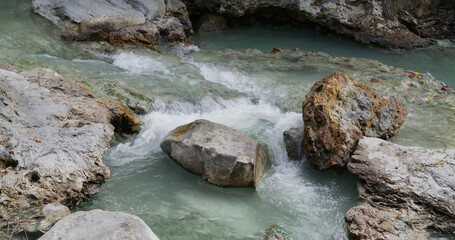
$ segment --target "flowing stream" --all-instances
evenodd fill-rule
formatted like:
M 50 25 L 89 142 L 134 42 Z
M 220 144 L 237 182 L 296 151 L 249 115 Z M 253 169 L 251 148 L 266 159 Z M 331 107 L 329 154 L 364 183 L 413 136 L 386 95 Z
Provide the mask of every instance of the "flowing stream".
M 127 212 L 141 217 L 161 239 L 256 239 L 270 224 L 277 224 L 289 230 L 301 239 L 346 239 L 344 216 L 347 211 L 358 203 L 355 177 L 347 173 L 340 174 L 314 171 L 306 161 L 297 162 L 289 161 L 286 154 L 282 134 L 284 130 L 303 125 L 301 114 L 280 106 L 279 101 L 285 101 L 290 91 L 300 85 L 309 89 L 315 81 L 331 73 L 330 71 L 315 71 L 311 69 L 251 71 L 233 67 L 233 62 L 219 56 L 226 48 L 243 51 L 249 48 L 269 51 L 273 48 L 315 50 L 338 56 L 377 59 L 388 65 L 429 73 L 455 88 L 455 47 L 447 42 L 440 42 L 438 46 L 407 52 L 399 52 L 375 48 L 336 37 L 294 28 L 254 27 L 202 34 L 193 37 L 194 46 L 173 49 L 169 54 L 158 54 L 147 50 L 133 48 L 110 52 L 94 50 L 90 47 L 84 49 L 64 42 L 50 24 L 30 12 L 28 0 L 4 1 L 0 10 L 0 59 L 24 68 L 43 67 L 51 68 L 66 76 L 85 82 L 99 91 L 112 80 L 131 88 L 153 99 L 153 111 L 141 117 L 144 123 L 141 132 L 128 141 L 113 146 L 103 160 L 111 169 L 111 177 L 94 199 L 83 203 L 73 210 L 101 209 Z M 201 118 L 224 124 L 263 142 L 273 151 L 275 162 L 256 190 L 249 188 L 222 188 L 205 183 L 200 177 L 186 171 L 162 152 L 159 145 L 164 136 L 175 127 Z M 406 144 L 435 147 L 448 147 L 455 148 L 453 131 L 443 136 L 432 130 L 455 124 L 454 116 L 442 118 L 418 113 L 410 113 L 410 122 L 394 141 Z M 426 116 L 434 127 L 428 126 L 428 131 L 416 132 L 417 123 Z M 261 66 L 266 64 L 258 59 L 245 63 Z

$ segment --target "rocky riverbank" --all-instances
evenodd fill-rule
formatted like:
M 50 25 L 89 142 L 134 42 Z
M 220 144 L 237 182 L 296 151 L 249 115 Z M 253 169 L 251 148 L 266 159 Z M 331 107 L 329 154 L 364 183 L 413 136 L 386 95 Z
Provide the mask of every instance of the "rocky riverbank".
M 455 7 L 452 1 L 436 1 L 421 0 L 417 2 L 408 0 L 392 1 L 365 0 L 359 1 L 340 1 L 336 2 L 316 0 L 312 1 L 265 1 L 259 0 L 237 1 L 222 1 L 218 0 L 210 1 L 174 0 L 126 1 L 99 1 L 94 5 L 89 1 L 64 1 L 56 2 L 48 0 L 33 0 L 33 7 L 34 11 L 49 20 L 60 29 L 63 35 L 68 40 L 85 41 L 106 41 L 114 45 L 121 45 L 129 44 L 145 46 L 153 49 L 161 41 L 173 43 L 188 42 L 188 36 L 193 33 L 193 24 L 200 31 L 220 30 L 229 25 L 241 25 L 257 23 L 276 24 L 293 24 L 299 26 L 311 26 L 351 37 L 358 41 L 375 44 L 385 47 L 410 49 L 434 44 L 434 39 L 455 38 Z M 192 19 L 194 24 L 190 21 L 190 14 Z
M 102 162 L 102 157 L 109 148 L 114 131 L 138 132 L 141 121 L 127 107 L 116 101 L 101 98 L 82 84 L 63 77 L 49 69 L 36 69 L 25 71 L 2 62 L 0 68 L 0 150 L 1 154 L 0 171 L 1 180 L 0 189 L 1 204 L 0 209 L 0 228 L 5 231 L 10 228 L 9 234 L 25 231 L 34 232 L 46 231 L 53 222 L 41 227 L 45 210 L 44 205 L 50 203 L 75 204 L 99 191 L 100 187 L 110 176 L 109 170 Z

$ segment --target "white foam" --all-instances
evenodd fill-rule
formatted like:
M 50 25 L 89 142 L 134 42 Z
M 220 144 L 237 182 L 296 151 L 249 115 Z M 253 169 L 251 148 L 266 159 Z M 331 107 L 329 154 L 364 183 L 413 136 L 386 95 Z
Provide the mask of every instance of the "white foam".
M 166 66 L 165 64 L 161 62 L 161 57 L 146 56 L 135 54 L 131 52 L 123 52 L 113 56 L 114 61 L 113 65 L 117 66 L 125 70 L 131 74 L 152 74 L 156 73 L 163 74 L 170 74 L 170 70 Z

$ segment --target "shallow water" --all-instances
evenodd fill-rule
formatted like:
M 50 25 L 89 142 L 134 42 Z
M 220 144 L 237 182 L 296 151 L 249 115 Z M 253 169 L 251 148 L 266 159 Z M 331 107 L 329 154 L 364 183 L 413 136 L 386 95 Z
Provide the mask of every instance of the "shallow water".
M 273 27 L 252 27 L 248 28 L 232 29 L 220 32 L 211 32 L 199 34 L 193 37 L 193 41 L 202 48 L 214 50 L 223 50 L 227 48 L 243 51 L 249 48 L 270 51 L 274 48 L 289 49 L 293 49 L 298 48 L 302 50 L 313 51 L 322 51 L 334 56 L 338 56 L 349 57 L 374 59 L 386 64 L 425 73 L 430 73 L 436 78 L 447 83 L 450 87 L 455 87 L 455 44 L 447 40 L 438 42 L 438 45 L 426 48 L 411 51 L 389 50 L 356 42 L 346 38 L 329 34 L 316 33 L 313 31 L 288 27 L 281 28 Z
M 441 46 L 410 52 L 393 52 L 299 29 L 253 28 L 203 34 L 192 39 L 203 50 L 194 52 L 197 47 L 181 48 L 170 54 L 158 54 L 142 49 L 125 49 L 114 52 L 84 51 L 61 40 L 55 30 L 46 22 L 29 12 L 29 1 L 4 1 L 0 13 L 0 27 L 0 58 L 25 68 L 49 67 L 64 75 L 87 83 L 102 94 L 107 85 L 121 84 L 147 97 L 153 98 L 153 111 L 142 117 L 144 124 L 140 133 L 130 140 L 113 147 L 103 160 L 111 168 L 111 178 L 93 200 L 84 203 L 74 210 L 102 209 L 127 212 L 140 216 L 161 239 L 254 239 L 271 224 L 278 224 L 290 230 L 301 239 L 345 239 L 344 213 L 357 203 L 356 179 L 347 173 L 341 174 L 315 172 L 306 161 L 292 162 L 287 159 L 282 136 L 283 130 L 303 124 L 301 116 L 286 105 L 292 94 L 300 102 L 313 83 L 332 72 L 333 68 L 319 68 L 301 65 L 294 58 L 284 58 L 280 64 L 272 65 L 267 59 L 252 58 L 237 52 L 209 51 L 214 50 L 256 48 L 262 50 L 270 50 L 275 47 L 292 49 L 297 48 L 321 51 L 337 56 L 374 58 L 394 66 L 429 73 L 453 86 L 455 52 L 452 46 Z M 164 154 L 159 147 L 161 139 L 174 128 L 200 118 L 204 118 L 227 125 L 267 144 L 275 156 L 275 163 L 262 180 L 256 191 L 250 188 L 222 188 L 205 183 L 201 178 L 186 171 Z M 405 144 L 434 147 L 453 147 L 455 118 L 437 105 L 411 104 L 407 124 L 393 141 Z M 444 125 L 449 131 L 442 134 Z

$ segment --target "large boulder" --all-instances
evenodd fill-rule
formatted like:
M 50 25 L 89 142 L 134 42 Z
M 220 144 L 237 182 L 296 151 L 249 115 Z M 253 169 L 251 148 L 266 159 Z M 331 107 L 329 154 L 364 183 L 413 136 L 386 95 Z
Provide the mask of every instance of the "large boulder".
M 454 176 L 455 168 L 455 150 L 435 149 L 428 149 L 417 147 L 406 147 L 375 138 L 362 138 L 359 143 L 350 161 L 347 166 L 349 171 L 359 177 L 358 189 L 362 199 L 374 206 L 377 210 L 354 209 L 348 213 L 347 218 L 351 234 L 358 235 L 368 233 L 366 239 L 371 239 L 382 234 L 378 224 L 385 222 L 377 217 L 385 214 L 378 214 L 379 212 L 386 213 L 397 221 L 403 222 L 416 233 L 423 234 L 426 228 L 435 228 L 452 233 L 455 228 L 455 180 Z M 369 212 L 367 217 L 376 220 L 370 221 L 364 221 L 365 214 L 353 214 L 360 211 Z M 362 222 L 369 223 L 362 227 Z M 395 239 L 410 239 L 405 237 Z
M 109 169 L 102 163 L 102 157 L 109 148 L 114 130 L 131 131 L 137 130 L 141 120 L 131 114 L 125 116 L 125 112 L 131 113 L 125 106 L 118 102 L 108 107 L 104 100 L 81 84 L 61 76 L 49 69 L 36 69 L 28 71 L 17 69 L 12 71 L 0 69 L 0 211 L 0 218 L 9 221 L 0 221 L 0 228 L 10 224 L 18 232 L 36 227 L 41 231 L 51 225 L 57 217 L 53 216 L 40 225 L 43 216 L 38 216 L 35 210 L 40 210 L 43 204 L 55 202 L 70 206 L 99 192 L 100 186 L 110 177 Z M 49 206 L 41 210 L 43 214 L 56 212 Z
M 399 100 L 394 97 L 385 98 L 380 96 L 364 84 L 352 81 L 343 72 L 336 72 L 331 75 L 315 83 L 303 103 L 304 139 L 305 153 L 313 166 L 320 170 L 325 170 L 333 167 L 338 168 L 343 168 L 350 159 L 350 155 L 354 150 L 359 139 L 364 136 L 387 139 L 393 136 L 397 133 L 404 122 L 407 112 Z
M 98 210 L 93 210 L 88 212 L 82 211 L 74 213 L 62 219 L 55 224 L 54 227 L 40 238 L 40 240 L 58 240 L 62 239 L 83 240 L 87 239 L 108 240 L 121 240 L 125 239 L 146 240 L 160 240 L 153 232 L 139 217 L 119 212 L 114 212 Z
M 211 183 L 223 186 L 257 186 L 263 175 L 268 162 L 268 156 L 266 148 L 263 144 L 226 126 L 205 120 L 196 120 L 194 122 L 178 127 L 162 140 L 161 149 L 185 168 L 197 174 L 202 174 L 204 179 Z
M 102 0 L 98 1 L 86 0 L 73 1 L 71 0 L 34 0 L 32 4 L 33 10 L 38 14 L 51 21 L 54 25 L 58 27 L 64 37 L 68 40 L 84 41 L 83 40 L 107 41 L 112 44 L 117 45 L 129 44 L 140 45 L 152 48 L 156 45 L 162 36 L 174 41 L 182 41 L 186 40 L 186 33 L 191 27 L 188 14 L 180 14 L 187 11 L 179 0 L 170 1 L 158 0 L 136 0 L 132 1 L 118 0 Z M 171 14 L 176 13 L 176 18 Z

